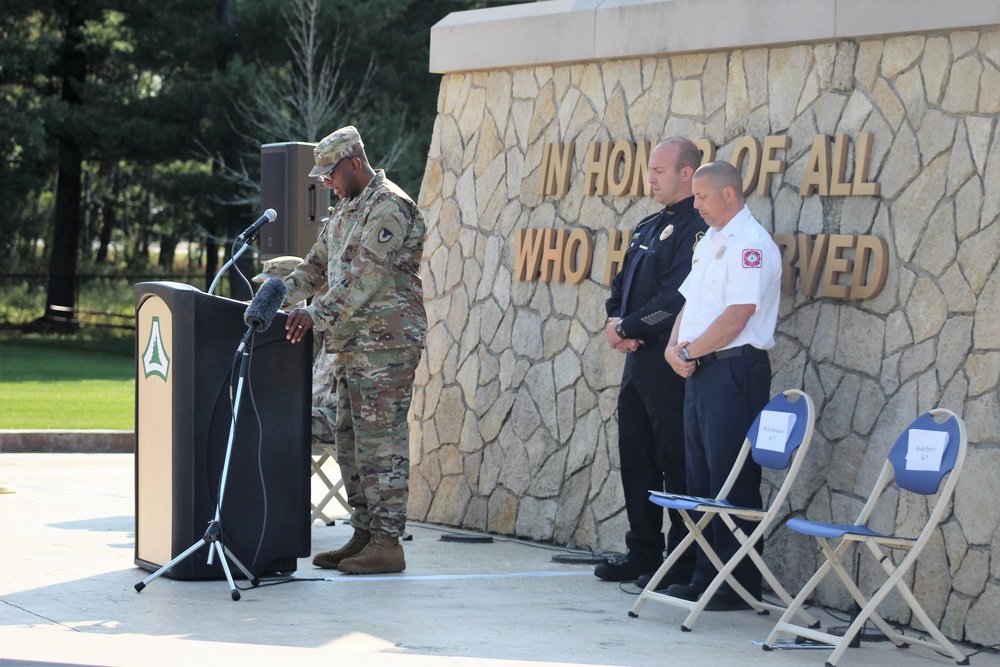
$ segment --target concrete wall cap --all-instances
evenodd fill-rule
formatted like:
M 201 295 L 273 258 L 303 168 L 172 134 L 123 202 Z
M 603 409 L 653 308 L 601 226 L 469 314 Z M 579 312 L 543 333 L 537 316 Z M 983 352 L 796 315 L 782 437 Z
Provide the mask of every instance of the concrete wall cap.
M 944 12 L 939 0 L 700 0 L 551 0 L 451 13 L 431 28 L 429 71 L 438 73 L 507 68 L 663 54 L 743 48 L 889 35 L 920 31 L 944 31 L 1000 24 L 1000 4 L 994 0 L 950 0 Z

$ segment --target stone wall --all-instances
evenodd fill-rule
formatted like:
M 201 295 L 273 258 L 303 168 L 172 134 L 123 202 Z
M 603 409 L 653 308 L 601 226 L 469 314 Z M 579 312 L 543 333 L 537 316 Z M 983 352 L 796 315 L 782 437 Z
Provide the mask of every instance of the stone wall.
M 434 133 L 419 201 L 430 221 L 423 272 L 429 320 L 427 350 L 417 375 L 412 412 L 412 469 L 410 515 L 414 519 L 607 551 L 622 550 L 626 525 L 618 467 L 615 403 L 623 358 L 604 342 L 604 263 L 597 260 L 583 284 L 514 281 L 515 228 L 584 227 L 595 238 L 595 258 L 605 255 L 611 230 L 627 230 L 657 206 L 647 198 L 583 196 L 583 177 L 573 177 L 568 195 L 556 197 L 537 194 L 543 147 L 548 142 L 576 142 L 573 172 L 582 175 L 584 147 L 593 140 L 658 140 L 672 136 L 710 139 L 727 160 L 738 138 L 789 135 L 786 173 L 772 181 L 769 196 L 750 195 L 748 205 L 762 224 L 772 232 L 874 234 L 887 240 L 890 259 L 885 289 L 867 301 L 782 296 L 772 389 L 803 388 L 815 400 L 819 414 L 811 460 L 790 500 L 788 512 L 823 520 L 853 521 L 894 438 L 920 411 L 945 406 L 964 417 L 971 446 L 951 513 L 909 577 L 916 594 L 949 637 L 985 644 L 1000 642 L 1000 548 L 998 375 L 1000 371 L 1000 200 L 994 195 L 1000 188 L 1000 30 L 985 29 L 803 45 L 450 74 L 443 76 Z M 871 178 L 882 186 L 879 197 L 801 197 L 798 190 L 815 134 L 856 136 L 873 133 Z M 795 591 L 816 567 L 815 545 L 779 526 L 768 539 L 765 556 L 780 578 Z M 927 515 L 927 502 L 902 497 L 894 511 L 877 517 L 875 528 L 906 530 Z M 822 602 L 846 609 L 847 596 L 832 585 L 818 591 Z M 870 590 L 873 579 L 866 562 L 861 569 L 862 588 Z M 905 623 L 910 620 L 899 605 L 884 616 Z

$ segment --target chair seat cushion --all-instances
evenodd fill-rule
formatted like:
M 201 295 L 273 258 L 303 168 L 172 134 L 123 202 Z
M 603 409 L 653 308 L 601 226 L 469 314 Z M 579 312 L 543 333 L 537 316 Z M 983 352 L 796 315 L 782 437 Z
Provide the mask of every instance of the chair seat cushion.
M 865 525 L 841 524 L 812 521 L 798 518 L 788 519 L 786 526 L 798 532 L 818 537 L 831 538 L 840 538 L 847 534 L 862 535 L 873 537 L 887 537 L 882 534 L 872 530 Z
M 650 498 L 651 502 L 670 509 L 679 509 L 688 510 L 698 508 L 743 509 L 733 505 L 727 501 L 693 496 L 686 496 L 678 494 L 666 495 L 651 493 Z

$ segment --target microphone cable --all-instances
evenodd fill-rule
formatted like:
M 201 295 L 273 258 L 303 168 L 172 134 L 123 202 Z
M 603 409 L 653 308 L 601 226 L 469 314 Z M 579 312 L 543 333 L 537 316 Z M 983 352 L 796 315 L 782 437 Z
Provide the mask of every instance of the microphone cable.
M 256 566 L 265 537 L 268 518 L 268 505 L 267 488 L 262 457 L 263 451 L 263 426 L 258 408 L 256 404 L 251 377 L 251 371 L 254 349 L 253 343 L 256 330 L 254 330 L 248 342 L 246 371 L 244 388 L 249 401 L 252 414 L 257 426 L 257 469 L 263 502 L 263 513 L 261 527 L 257 544 L 253 558 L 246 568 L 257 578 Z M 234 357 L 231 376 L 234 380 L 236 375 L 235 370 L 238 361 L 242 353 L 237 353 Z M 231 412 L 234 411 L 235 401 L 233 394 L 233 382 L 231 378 L 230 387 L 230 400 Z M 220 511 L 220 532 L 223 537 L 225 533 Z
M 248 568 L 258 579 L 257 587 L 272 586 L 284 584 L 306 582 L 325 581 L 325 577 L 300 577 L 289 575 L 261 579 L 255 569 L 265 537 L 268 514 L 268 502 L 267 485 L 262 457 L 263 453 L 263 428 L 259 411 L 248 379 L 248 384 L 247 388 L 253 413 L 257 421 L 258 429 L 258 442 L 257 451 L 258 471 L 263 500 L 263 520 L 257 546 L 253 558 Z M 238 590 L 252 590 L 254 586 L 241 586 L 234 582 L 234 584 Z
M 266 478 L 264 474 L 263 449 L 263 425 L 248 376 L 247 387 L 253 414 L 256 420 L 258 436 L 257 445 L 257 468 L 263 502 L 263 515 L 260 533 L 256 549 L 249 569 L 255 573 L 255 568 L 265 537 L 268 518 L 268 498 Z
M 241 279 L 250 294 L 254 295 L 254 289 L 246 275 L 243 272 L 238 262 L 234 261 L 232 266 Z M 237 250 L 237 241 L 234 240 L 230 249 L 230 257 L 235 257 Z M 230 288 L 230 292 L 233 293 L 233 286 L 231 283 Z M 243 244 L 245 245 L 249 245 L 249 240 Z
M 237 420 L 234 390 L 234 386 L 238 381 L 238 368 L 243 352 L 236 352 L 233 357 L 230 374 L 229 391 L 229 402 L 232 419 Z M 246 353 L 247 357 L 245 381 L 247 393 L 252 397 L 250 374 L 254 349 L 253 342 L 256 331 L 254 328 L 247 342 Z M 223 558 L 225 558 L 226 532 L 223 518 L 225 506 L 219 505 L 219 540 Z M 224 499 L 224 490 L 223 483 L 229 480 L 220 479 L 216 500 L 218 504 L 220 499 Z M 236 445 L 235 430 L 233 436 L 233 449 Z M 256 576 L 251 565 L 249 571 Z M 256 414 L 256 405 L 252 406 Z M 230 450 L 230 459 L 233 454 Z
M 257 587 L 272 586 L 290 583 L 321 581 L 325 581 L 324 577 L 309 577 L 283 576 L 261 579 L 255 570 L 266 533 L 268 510 L 268 502 L 267 485 L 262 457 L 263 453 L 263 428 L 252 390 L 248 384 L 248 391 L 253 412 L 258 423 L 258 442 L 257 451 L 258 471 L 263 500 L 263 520 L 257 546 L 253 558 L 248 568 L 258 579 Z M 253 590 L 254 586 L 240 586 L 234 582 L 237 589 L 242 590 Z
M 247 374 L 245 378 L 245 390 L 250 402 L 250 407 L 257 426 L 257 469 L 263 503 L 261 527 L 254 555 L 247 568 L 258 580 L 258 587 L 266 585 L 273 585 L 303 581 L 322 581 L 322 578 L 281 577 L 262 580 L 256 570 L 259 557 L 266 535 L 269 511 L 267 483 L 264 471 L 263 452 L 263 426 L 260 413 L 257 406 L 250 376 L 253 354 L 253 336 L 248 344 Z M 236 364 L 240 355 L 234 355 L 231 378 L 235 378 Z M 220 542 L 226 533 L 220 513 Z M 231 380 L 230 385 L 230 405 L 234 407 L 233 384 Z M 241 586 L 233 582 L 238 590 L 252 590 L 255 586 Z

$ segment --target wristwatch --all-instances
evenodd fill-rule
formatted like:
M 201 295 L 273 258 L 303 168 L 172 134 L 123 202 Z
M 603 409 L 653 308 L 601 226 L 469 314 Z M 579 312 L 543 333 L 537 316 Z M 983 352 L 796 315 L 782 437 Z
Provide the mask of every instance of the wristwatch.
M 620 319 L 615 328 L 615 333 L 623 340 L 628 338 L 623 329 L 623 323 Z
M 687 350 L 687 346 L 682 347 L 678 354 L 680 359 L 686 362 L 690 362 L 692 358 L 690 358 Z

